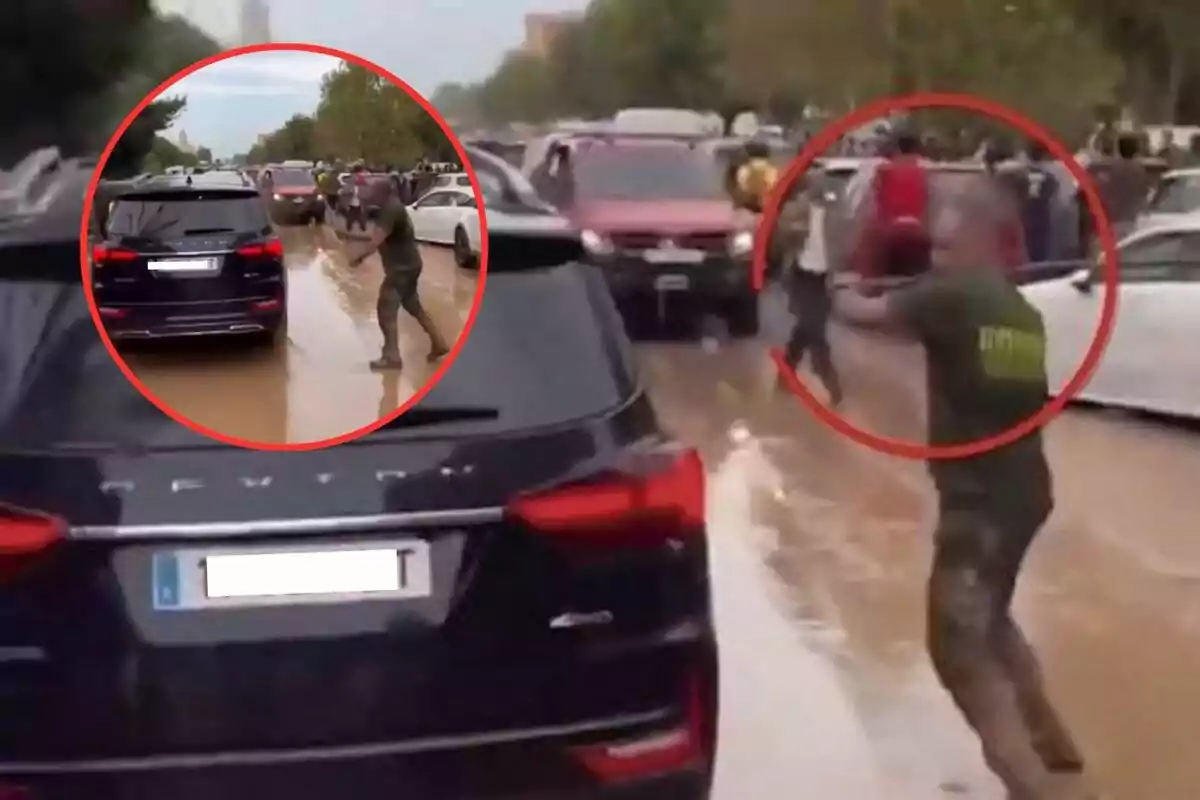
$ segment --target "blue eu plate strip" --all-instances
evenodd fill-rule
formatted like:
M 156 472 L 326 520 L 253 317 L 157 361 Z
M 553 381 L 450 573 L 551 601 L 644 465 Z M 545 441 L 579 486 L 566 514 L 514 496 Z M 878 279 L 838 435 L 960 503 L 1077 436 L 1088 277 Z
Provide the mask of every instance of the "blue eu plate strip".
M 152 566 L 152 602 L 155 610 L 177 610 L 181 608 L 181 591 L 180 566 L 178 557 L 172 553 L 159 553 L 154 555 Z

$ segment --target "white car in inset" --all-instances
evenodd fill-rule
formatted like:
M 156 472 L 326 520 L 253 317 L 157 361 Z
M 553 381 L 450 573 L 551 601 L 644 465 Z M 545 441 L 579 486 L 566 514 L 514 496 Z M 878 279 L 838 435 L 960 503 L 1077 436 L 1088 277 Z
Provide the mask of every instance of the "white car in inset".
M 1196 356 L 1200 333 L 1200 213 L 1192 213 L 1172 222 L 1135 231 L 1120 242 L 1118 306 L 1113 331 L 1100 363 L 1077 399 L 1098 404 L 1200 420 L 1200 357 Z M 1079 368 L 1097 330 L 1106 291 L 1100 265 L 1068 276 L 1024 285 L 1020 291 L 1042 314 L 1047 332 L 1047 370 L 1052 394 L 1060 392 Z
M 456 263 L 461 267 L 468 268 L 473 266 L 479 251 L 479 211 L 472 188 L 454 187 L 429 191 L 408 208 L 417 240 L 426 243 L 453 246 Z

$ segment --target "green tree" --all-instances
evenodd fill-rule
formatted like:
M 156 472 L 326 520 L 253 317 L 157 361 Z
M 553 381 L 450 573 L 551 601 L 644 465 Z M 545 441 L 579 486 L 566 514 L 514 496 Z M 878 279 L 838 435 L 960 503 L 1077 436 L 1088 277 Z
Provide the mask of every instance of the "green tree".
M 0 143 L 0 162 L 7 165 L 33 148 L 53 144 L 73 153 L 99 149 L 113 127 L 96 129 L 98 98 L 107 97 L 138 58 L 145 23 L 152 18 L 151 0 L 108 0 L 99 3 L 80 0 L 39 0 L 35 2 L 0 2 L 0 83 L 4 96 L 20 100 L 11 103 L 5 117 L 5 132 Z
M 144 171 L 155 173 L 162 173 L 166 168 L 178 165 L 185 166 L 195 166 L 200 160 L 197 155 L 183 151 L 171 141 L 161 136 L 156 136 L 151 146 L 151 150 L 143 162 Z
M 435 119 L 404 90 L 370 70 L 351 64 L 344 64 L 323 78 L 320 100 L 313 116 L 296 115 L 277 130 L 268 134 L 246 154 L 246 162 L 259 164 L 291 159 L 334 162 L 363 159 L 373 164 L 401 166 L 411 164 L 422 157 L 449 161 L 455 157 L 453 147 Z
M 133 121 L 117 142 L 105 166 L 105 177 L 118 179 L 142 172 L 145 168 L 144 161 L 152 152 L 160 132 L 169 128 L 186 106 L 186 100 L 179 96 L 156 101 L 148 105 Z

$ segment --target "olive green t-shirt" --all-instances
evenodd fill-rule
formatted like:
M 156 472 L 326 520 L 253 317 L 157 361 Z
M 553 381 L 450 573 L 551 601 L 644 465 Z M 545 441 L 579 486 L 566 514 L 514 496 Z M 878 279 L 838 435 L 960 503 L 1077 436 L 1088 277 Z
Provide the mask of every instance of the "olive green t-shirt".
M 404 204 L 397 198 L 392 197 L 384 204 L 378 215 L 377 224 L 387 236 L 379 248 L 380 257 L 385 270 L 390 272 L 407 271 L 420 271 L 422 267 L 422 260 L 411 219 Z
M 960 445 L 1004 432 L 1037 413 L 1044 405 L 1048 394 L 1045 360 L 1045 328 L 1040 314 L 1000 272 L 988 270 L 959 270 L 955 275 L 927 274 L 912 285 L 895 293 L 889 301 L 894 312 L 926 349 L 929 441 L 933 445 Z M 972 458 L 930 461 L 930 470 L 944 505 L 984 502 L 1048 511 L 1052 505 L 1051 479 L 1040 430 L 1002 448 Z

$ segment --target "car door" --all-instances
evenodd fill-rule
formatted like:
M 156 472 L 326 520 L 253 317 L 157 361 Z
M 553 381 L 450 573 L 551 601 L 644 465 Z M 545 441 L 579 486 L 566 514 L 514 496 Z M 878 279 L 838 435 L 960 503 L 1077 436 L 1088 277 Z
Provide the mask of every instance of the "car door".
M 1182 259 L 1156 274 L 1143 274 L 1138 286 L 1148 319 L 1145 332 L 1151 349 L 1143 354 L 1143 362 L 1149 365 L 1152 371 L 1142 392 L 1145 407 L 1158 412 L 1200 419 L 1200 358 L 1196 354 L 1196 346 L 1200 339 L 1200 232 L 1184 235 L 1180 244 Z
M 450 198 L 447 192 L 435 191 L 427 194 L 416 202 L 412 208 L 412 215 L 414 230 L 418 239 L 424 241 L 433 241 L 439 228 L 444 226 L 444 218 Z
M 453 244 L 455 233 L 460 227 L 468 229 L 469 218 L 478 215 L 474 195 L 460 190 L 455 193 L 451 200 L 451 205 L 448 211 L 445 229 L 440 232 L 441 238 L 437 241 L 447 244 Z
M 1111 339 L 1087 391 L 1088 398 L 1127 407 L 1162 410 L 1162 404 L 1175 393 L 1172 360 L 1179 357 L 1168 354 L 1168 344 L 1173 344 L 1177 337 L 1178 315 L 1174 310 L 1180 274 L 1190 252 L 1200 252 L 1200 232 L 1148 231 L 1123 243 L 1120 249 L 1120 277 L 1118 309 Z M 1083 304 L 1093 306 L 1093 329 L 1098 320 L 1103 291 L 1096 291 L 1086 295 Z

